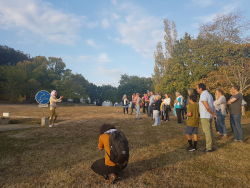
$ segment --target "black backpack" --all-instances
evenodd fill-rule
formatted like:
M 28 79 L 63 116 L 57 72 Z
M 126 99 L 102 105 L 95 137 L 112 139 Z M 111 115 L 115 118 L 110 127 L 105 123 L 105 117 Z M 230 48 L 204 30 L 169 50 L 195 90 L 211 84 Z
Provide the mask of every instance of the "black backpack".
M 111 133 L 110 134 L 109 142 L 110 144 L 110 155 L 107 154 L 112 162 L 113 162 L 122 168 L 125 168 L 127 165 L 129 158 L 129 150 L 128 141 L 126 137 L 123 132 L 119 131 L 115 131 Z

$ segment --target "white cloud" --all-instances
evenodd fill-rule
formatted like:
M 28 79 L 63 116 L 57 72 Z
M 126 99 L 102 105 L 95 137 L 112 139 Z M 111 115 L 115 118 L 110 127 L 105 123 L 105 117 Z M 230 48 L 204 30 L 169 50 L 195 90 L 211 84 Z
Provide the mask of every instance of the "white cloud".
M 100 53 L 97 58 L 98 59 L 96 59 L 98 63 L 106 63 L 111 61 L 106 53 Z
M 82 17 L 67 13 L 64 13 L 63 11 L 53 8 L 51 4 L 45 2 L 40 0 L 24 0 L 20 1 L 12 0 L 0 0 L 0 28 L 12 28 L 16 29 L 21 30 L 26 33 L 32 32 L 30 33 L 37 35 L 42 38 L 47 40 L 62 44 L 72 44 L 76 41 L 78 37 L 77 33 L 82 26 L 90 27 L 94 25 L 87 22 L 86 17 Z
M 237 9 L 239 9 L 241 5 L 241 1 L 239 0 L 233 0 L 235 1 L 231 1 L 231 2 L 226 4 L 219 9 L 219 11 L 213 13 L 208 15 L 202 16 L 197 17 L 198 23 L 194 23 L 193 25 L 195 26 L 206 23 L 213 21 L 218 15 L 230 14 L 229 13 L 237 11 Z
M 98 85 L 109 84 L 113 86 L 118 86 L 118 80 L 120 79 L 120 75 L 124 73 L 118 68 L 110 67 L 112 66 L 111 62 L 112 62 L 108 55 L 104 52 L 94 55 L 87 55 L 83 54 L 76 56 L 59 55 L 59 57 L 62 57 L 64 61 L 70 65 L 72 70 L 78 72 L 85 72 L 84 76 L 89 80 L 89 76 L 93 78 L 90 80 L 96 80 L 93 82 Z M 86 70 L 86 65 L 88 68 L 88 70 Z
M 98 66 L 97 68 L 97 72 L 98 76 L 102 75 L 101 76 L 105 81 L 97 83 L 99 84 L 97 85 L 109 84 L 113 86 L 117 86 L 119 85 L 118 80 L 119 80 L 122 73 L 122 71 L 118 69 L 114 68 L 109 68 L 105 66 Z
M 85 40 L 86 44 L 92 47 L 97 48 L 98 46 L 94 40 L 92 39 L 89 39 Z
M 207 7 L 208 7 L 214 4 L 214 0 L 192 0 L 192 2 L 193 4 L 204 8 Z
M 101 21 L 101 26 L 105 29 L 110 27 L 110 23 L 108 19 L 106 19 L 106 18 Z
M 134 4 L 125 2 L 127 3 L 117 3 L 115 4 L 113 12 L 110 13 L 110 16 L 115 18 L 118 20 L 113 20 L 115 28 L 118 32 L 118 37 L 115 38 L 115 40 L 121 43 L 129 46 L 144 57 L 151 58 L 153 57 L 153 53 L 155 49 L 156 44 L 163 39 L 163 19 L 155 17 L 148 14 L 142 9 Z M 119 15 L 116 15 L 115 12 L 119 12 Z

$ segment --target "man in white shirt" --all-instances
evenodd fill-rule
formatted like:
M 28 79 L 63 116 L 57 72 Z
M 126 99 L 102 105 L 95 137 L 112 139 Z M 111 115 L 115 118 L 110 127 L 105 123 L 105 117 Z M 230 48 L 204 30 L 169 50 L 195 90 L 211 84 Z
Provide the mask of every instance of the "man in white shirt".
M 206 85 L 202 83 L 201 83 L 197 85 L 197 91 L 200 95 L 199 106 L 199 108 L 201 123 L 202 128 L 205 135 L 206 143 L 206 148 L 205 152 L 212 152 L 213 150 L 212 146 L 213 144 L 212 124 L 212 119 L 216 116 L 215 114 L 214 101 L 212 96 L 206 89 Z

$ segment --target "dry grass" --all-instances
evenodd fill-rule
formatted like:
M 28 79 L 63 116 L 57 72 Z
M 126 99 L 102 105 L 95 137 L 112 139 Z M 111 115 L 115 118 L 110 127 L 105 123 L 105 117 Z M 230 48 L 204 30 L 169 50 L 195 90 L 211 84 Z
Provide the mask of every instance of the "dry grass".
M 127 135 L 130 145 L 131 154 L 129 166 L 124 170 L 123 179 L 111 187 L 250 187 L 249 183 L 250 179 L 250 138 L 244 143 L 233 143 L 232 136 L 226 140 L 216 140 L 216 147 L 218 148 L 215 152 L 206 154 L 200 151 L 189 153 L 185 150 L 186 146 L 186 142 L 183 136 L 183 125 L 177 125 L 174 120 L 157 127 L 151 127 L 152 121 L 144 116 L 142 120 L 135 120 L 133 116 L 128 115 L 124 116 L 121 112 L 121 108 L 107 107 L 61 107 L 57 109 L 60 116 L 60 123 L 55 128 L 33 128 L 24 130 L 12 131 L 0 133 L 0 187 L 110 187 L 102 178 L 93 173 L 90 169 L 90 166 L 93 161 L 102 157 L 103 153 L 97 150 L 98 129 L 101 124 L 105 122 L 114 123 Z M 0 105 L 0 112 L 5 111 L 9 111 L 13 115 L 33 116 L 40 117 L 40 112 L 36 106 L 28 105 L 10 105 L 6 106 Z M 245 119 L 243 123 L 244 133 L 246 138 L 250 137 L 250 126 L 249 121 Z M 198 144 L 201 149 L 204 145 L 203 136 Z

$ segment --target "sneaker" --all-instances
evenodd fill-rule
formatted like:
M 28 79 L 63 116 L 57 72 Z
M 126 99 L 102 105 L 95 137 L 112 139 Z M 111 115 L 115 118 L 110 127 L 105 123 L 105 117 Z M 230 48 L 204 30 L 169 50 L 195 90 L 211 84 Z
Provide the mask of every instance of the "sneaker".
M 51 123 L 49 126 L 50 128 L 54 126 L 52 125 Z
M 193 146 L 189 146 L 185 149 L 188 151 L 193 149 Z
M 152 126 L 158 126 L 154 124 L 153 124 Z
M 111 184 L 115 184 L 114 183 L 116 179 L 116 175 L 113 173 L 112 173 L 108 175 L 109 179 L 109 183 Z
M 192 152 L 196 150 L 194 147 L 193 147 L 191 148 L 187 151 Z

